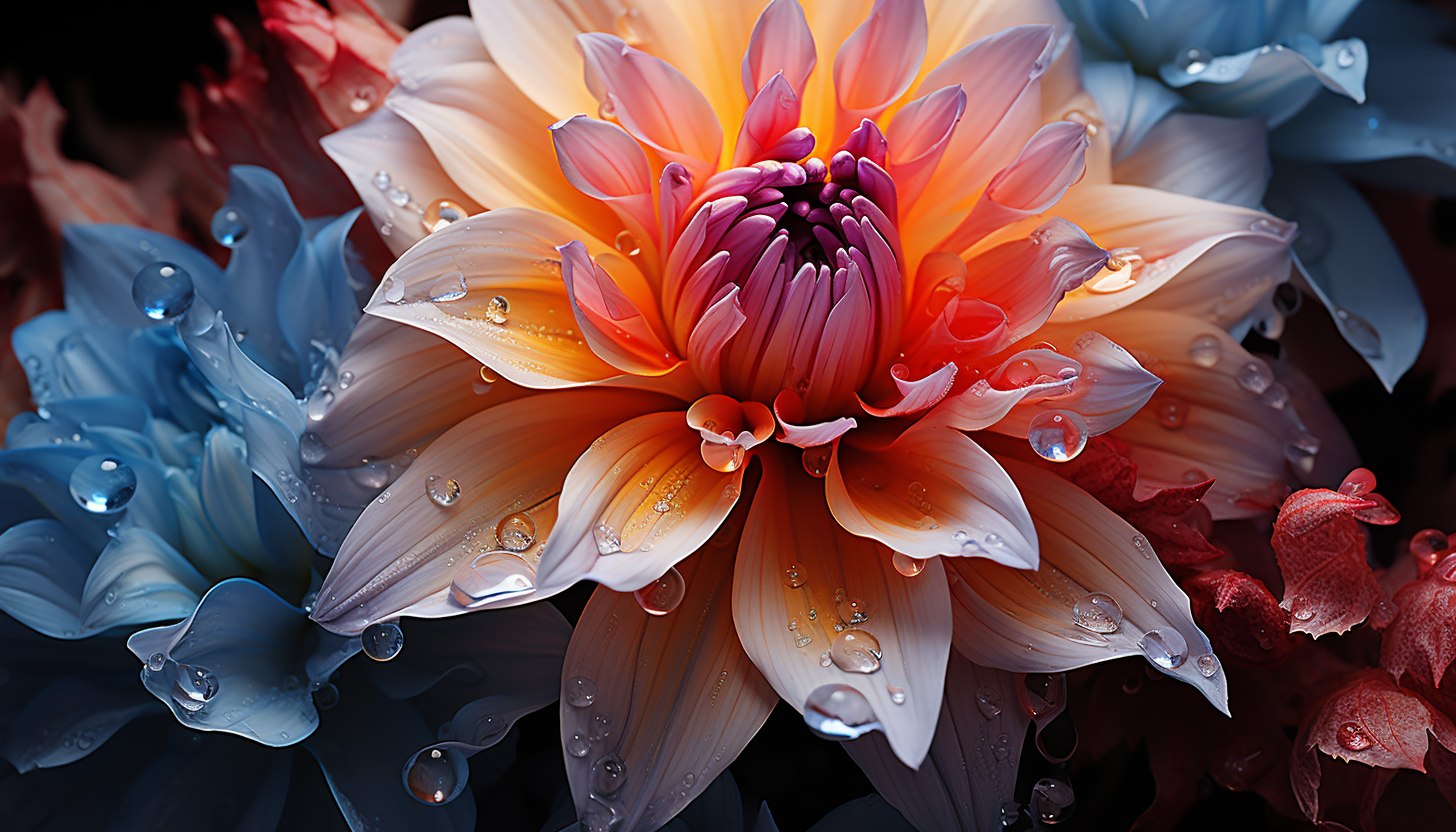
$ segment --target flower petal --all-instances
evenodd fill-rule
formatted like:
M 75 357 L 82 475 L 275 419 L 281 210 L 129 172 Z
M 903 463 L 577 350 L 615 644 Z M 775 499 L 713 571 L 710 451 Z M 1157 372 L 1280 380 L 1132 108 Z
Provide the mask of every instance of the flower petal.
M 562 3 L 539 3 L 532 0 L 471 0 L 471 16 L 490 55 L 515 85 L 538 106 L 559 120 L 575 113 L 592 111 L 597 103 L 582 79 L 579 65 L 574 61 L 564 59 L 574 38 L 583 31 L 610 29 L 614 14 L 605 3 L 589 0 L 578 8 L 586 14 L 574 18 L 573 9 Z
M 439 617 L 464 613 L 468 608 L 451 596 L 452 580 L 471 571 L 476 559 L 504 548 L 495 531 L 500 521 L 516 512 L 525 512 L 535 525 L 534 540 L 518 555 L 505 553 L 526 576 L 532 573 L 557 516 L 555 502 L 570 467 L 598 434 L 625 420 L 667 403 L 662 397 L 621 391 L 582 390 L 555 393 L 493 407 L 461 422 L 430 445 L 396 481 L 368 507 L 348 535 L 320 590 L 312 618 L 336 632 L 357 633 L 373 622 L 401 616 Z M 517 591 L 485 605 L 519 604 L 540 593 L 523 595 Z M 449 479 L 457 483 L 459 497 L 450 498 Z M 433 484 L 438 498 L 433 501 L 426 490 Z
M 1119 183 L 1137 185 L 1252 208 L 1259 206 L 1269 181 L 1268 132 L 1262 121 L 1254 119 L 1235 119 L 1192 113 L 1172 113 L 1149 131 L 1140 147 L 1115 165 L 1112 176 Z
M 641 376 L 663 375 L 680 363 L 665 341 L 665 334 L 656 303 L 638 306 L 623 291 L 610 274 L 591 258 L 581 241 L 573 241 L 557 248 L 561 258 L 562 277 L 575 319 L 592 351 L 608 363 L 625 372 Z
M 1111 161 L 1115 164 L 1121 162 L 1136 151 L 1150 132 L 1165 116 L 1182 102 L 1181 97 L 1157 80 L 1136 74 L 1131 63 L 1089 62 L 1082 66 L 1082 82 L 1095 99 L 1103 129 L 1111 146 Z
M 547 540 L 538 569 L 537 583 L 541 591 L 554 592 L 580 580 L 592 580 L 620 591 L 633 591 L 650 583 L 704 543 L 716 531 L 739 497 L 744 469 L 725 474 L 708 467 L 699 451 L 700 434 L 687 425 L 683 411 L 651 413 L 628 421 L 600 435 L 572 467 L 561 490 L 560 525 Z
M 551 136 L 560 169 L 570 183 L 583 193 L 607 204 L 624 222 L 638 241 L 649 243 L 644 260 L 652 261 L 658 249 L 658 226 L 653 193 L 653 175 L 641 145 L 619 126 L 611 122 L 578 115 L 550 126 Z
M 965 111 L 967 96 L 961 84 L 942 88 L 915 100 L 899 110 L 890 121 L 886 137 L 889 145 L 888 172 L 895 181 L 898 200 L 902 211 L 907 211 L 923 191 L 939 163 Z
M 1200 657 L 1212 654 L 1209 642 L 1194 622 L 1188 599 L 1156 558 L 1143 535 L 1083 491 L 1054 474 L 1003 457 L 1001 463 L 1019 488 L 1035 521 L 1042 563 L 1037 571 L 1016 570 L 979 558 L 959 558 L 945 562 L 952 573 L 951 588 L 955 618 L 955 648 L 976 663 L 1024 673 L 1061 671 L 1143 652 L 1140 644 L 1153 630 L 1173 630 L 1186 647 L 1175 667 L 1156 664 L 1160 671 L 1194 685 L 1219 710 L 1227 712 L 1227 679 L 1214 660 L 1212 677 L 1202 675 Z M 1105 634 L 1080 627 L 1074 622 L 1074 606 L 1094 591 L 1109 594 L 1120 607 L 1121 618 L 1118 630 Z
M 1089 435 L 1098 435 L 1113 430 L 1123 424 L 1148 402 L 1163 382 L 1125 349 L 1100 333 L 1085 332 L 1071 340 L 1069 352 L 1076 359 L 1065 359 L 1058 354 L 1033 351 L 1019 353 L 1002 366 L 1002 373 L 1009 366 L 1038 354 L 1043 358 L 1054 356 L 1070 363 L 1075 361 L 1077 374 L 1069 384 L 1059 387 L 1051 382 L 1041 385 L 1031 385 L 1032 392 L 1015 403 L 1005 416 L 989 428 L 993 431 L 1019 437 L 1027 436 L 1032 419 L 1041 413 L 1057 410 L 1077 412 L 1086 422 Z M 1056 365 L 1046 366 L 1039 360 L 1032 360 L 1039 379 L 1062 372 Z
M 866 118 L 874 119 L 888 105 L 907 91 L 919 72 L 926 53 L 928 25 L 924 4 L 919 0 L 876 0 L 870 15 L 840 46 L 836 55 L 833 70 L 837 101 L 841 112 L 837 120 L 835 142 Z
M 842 530 L 821 502 L 813 482 L 784 454 L 761 454 L 765 470 L 746 522 L 734 576 L 734 621 L 745 650 L 782 698 L 802 712 L 809 694 L 823 685 L 840 684 L 854 688 L 868 701 L 896 756 L 907 765 L 919 766 L 929 748 L 939 714 L 950 634 L 950 613 L 940 558 L 929 560 L 921 574 L 908 579 L 894 570 L 888 548 Z M 871 675 L 842 671 L 826 658 L 836 635 L 835 625 L 853 622 L 857 613 L 868 615 L 859 629 L 873 634 L 881 648 L 879 671 Z M 839 613 L 840 600 L 860 601 L 849 615 Z M 892 687 L 901 689 L 903 704 L 892 701 Z
M 1024 337 L 1046 322 L 1064 296 L 1098 274 L 1107 262 L 1108 254 L 1090 240 L 1083 230 L 1062 218 L 1054 217 L 1024 238 L 1006 242 L 972 256 L 966 262 L 967 275 L 965 296 L 974 297 L 995 305 L 1006 313 L 1008 326 L 1006 337 L 1012 341 Z M 918 287 L 924 292 L 932 287 Z
M 94 549 L 63 524 L 51 519 L 33 519 L 13 525 L 0 535 L 0 610 L 35 630 L 56 638 L 73 638 L 82 635 L 79 616 L 82 588 L 96 558 Z
M 939 555 L 983 557 L 1021 569 L 1036 566 L 1037 536 L 1018 490 L 992 457 L 961 432 L 939 425 L 918 425 L 907 430 L 884 449 L 857 448 L 852 436 L 836 443 L 825 484 L 829 507 L 840 524 L 852 534 L 870 537 L 912 558 L 927 558 Z
M 151 712 L 155 706 L 128 676 L 126 684 L 119 684 L 119 677 L 88 673 L 57 678 L 38 690 L 21 708 L 17 707 L 0 748 L 0 754 L 21 773 L 65 765 L 80 759 L 102 744 L 134 718 Z
M 676 610 L 662 617 L 646 613 L 632 595 L 598 587 L 581 615 L 562 670 L 565 689 L 560 707 L 566 767 L 578 815 L 589 828 L 591 818 L 615 817 L 622 832 L 657 829 L 712 783 L 761 727 L 779 698 L 740 646 L 733 624 L 731 587 L 734 555 L 731 538 L 728 546 L 709 545 L 677 565 L 687 591 Z M 592 784 L 614 760 L 625 766 L 625 785 L 614 792 Z M 579 678 L 594 686 L 594 699 L 586 703 L 572 697 Z M 586 754 L 576 755 L 588 737 L 592 740 Z
M 185 558 L 158 536 L 143 528 L 121 528 L 100 554 L 86 579 L 79 605 L 81 631 L 86 634 L 103 632 L 114 627 L 185 618 L 193 611 L 208 587 L 208 582 Z
M 804 425 L 805 415 L 801 397 L 795 390 L 781 390 L 774 400 L 773 409 L 779 428 L 779 439 L 786 443 L 804 448 L 827 444 L 858 425 L 851 417 L 840 417 L 830 421 Z
M 919 829 L 994 830 L 1004 825 L 1002 807 L 1013 800 L 1022 746 L 1030 720 L 1023 709 L 1015 706 L 1021 681 L 1013 673 L 979 666 L 952 651 L 946 677 L 947 688 L 954 694 L 945 697 L 929 753 L 918 769 L 911 769 L 899 761 L 882 736 L 874 733 L 842 745 L 869 778 L 874 788 Z M 985 701 L 1007 703 L 991 712 L 978 703 Z
M 1295 45 L 1270 44 L 1236 54 L 1213 57 L 1200 71 L 1170 63 L 1158 67 L 1158 74 L 1165 83 L 1196 103 L 1201 110 L 1226 115 L 1264 118 L 1272 125 L 1279 125 L 1298 112 L 1324 88 L 1359 102 L 1365 101 L 1364 81 L 1369 59 L 1365 44 L 1358 38 L 1319 44 L 1307 36 L 1300 36 L 1309 42 L 1309 55 L 1296 38 Z
M 795 95 L 802 95 L 807 81 L 817 62 L 815 43 L 802 8 L 796 0 L 772 0 L 763 10 L 754 25 L 749 44 L 742 61 L 742 82 L 745 93 L 751 100 L 776 73 L 782 73 Z

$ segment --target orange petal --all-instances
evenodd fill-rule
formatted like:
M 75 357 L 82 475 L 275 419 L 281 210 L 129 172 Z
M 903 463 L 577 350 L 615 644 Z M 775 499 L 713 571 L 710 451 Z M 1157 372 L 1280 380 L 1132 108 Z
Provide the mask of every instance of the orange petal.
M 710 546 L 677 565 L 687 589 L 678 608 L 664 617 L 646 614 L 631 593 L 619 593 L 599 586 L 578 621 L 564 664 L 561 717 L 566 769 L 578 815 L 590 829 L 594 819 L 615 818 L 619 832 L 656 829 L 679 812 L 727 767 L 762 725 L 779 698 L 742 649 L 732 624 L 731 588 L 733 548 Z M 625 783 L 618 789 L 601 789 L 600 783 L 614 781 L 606 772 L 619 761 L 625 768 Z
M 593 580 L 619 591 L 633 591 L 650 583 L 704 543 L 718 528 L 736 502 L 741 489 L 743 468 L 727 474 L 710 468 L 702 459 L 699 433 L 688 426 L 682 410 L 641 416 L 611 429 L 598 438 L 571 468 L 561 492 L 561 526 L 547 542 L 538 571 L 538 587 L 554 592 L 579 580 Z
M 642 262 L 654 262 L 657 256 L 659 227 L 653 195 L 653 176 L 644 150 L 636 140 L 614 123 L 578 115 L 553 125 L 550 129 L 559 167 L 569 182 L 584 194 L 600 200 L 613 210 L 629 229 L 628 235 L 614 238 L 619 250 L 626 249 L 629 242 L 636 244 L 642 254 Z
M 704 461 L 713 469 L 722 472 L 732 472 L 743 465 L 745 452 L 774 436 L 775 422 L 772 414 L 763 403 L 749 401 L 741 403 L 726 395 L 714 394 L 699 399 L 687 410 L 688 425 L 698 431 L 702 439 L 700 450 Z
M 585 0 L 579 3 L 541 2 L 534 0 L 471 0 L 469 11 L 492 58 L 516 86 L 538 106 L 553 116 L 547 123 L 582 112 L 594 112 L 597 102 L 583 81 L 580 64 L 569 59 L 574 38 L 583 31 L 611 30 L 618 7 L 601 0 Z
M 950 633 L 950 612 L 943 569 L 938 559 L 930 560 L 920 574 L 908 579 L 893 569 L 890 550 L 868 539 L 854 536 L 840 528 L 822 503 L 815 482 L 785 453 L 763 453 L 764 474 L 747 517 L 734 574 L 734 620 L 745 650 L 782 698 L 802 712 L 809 694 L 824 685 L 846 685 L 858 691 L 870 705 L 896 756 L 907 765 L 919 766 L 929 747 L 940 711 Z M 879 643 L 878 670 L 869 674 L 841 670 L 829 654 L 837 636 L 870 633 Z
M 558 247 L 562 265 L 562 276 L 575 318 L 591 350 L 608 363 L 625 372 L 641 376 L 663 375 L 680 363 L 666 343 L 661 320 L 656 304 L 650 303 L 643 307 L 636 304 L 626 295 L 611 275 L 589 256 L 585 246 L 578 240 Z
M 333 631 L 357 634 L 371 623 L 400 616 L 439 617 L 463 613 L 467 609 L 451 597 L 450 583 L 478 557 L 514 542 L 498 540 L 497 525 L 510 514 L 525 511 L 535 525 L 534 542 L 519 554 L 528 570 L 534 568 L 556 517 L 555 502 L 571 465 L 601 431 L 665 403 L 664 398 L 634 391 L 582 390 L 561 392 L 503 404 L 465 420 L 430 445 L 404 474 L 368 506 L 345 540 L 319 592 L 313 618 Z M 504 601 L 518 604 L 534 596 L 516 593 Z M 433 501 L 426 491 L 431 486 L 444 499 Z M 454 480 L 458 493 L 452 500 L 448 480 Z
M 829 507 L 840 524 L 850 532 L 872 538 L 916 559 L 942 555 L 982 557 L 1019 568 L 1034 567 L 1037 562 L 1037 536 L 1017 488 L 993 458 L 963 433 L 940 425 L 916 425 L 903 433 L 893 442 L 881 449 L 858 448 L 851 440 L 836 443 L 825 484 Z
M 925 8 L 921 0 L 876 0 L 870 15 L 839 45 L 833 68 L 834 83 L 839 110 L 833 141 L 835 145 L 865 118 L 873 119 L 891 103 L 907 91 L 917 75 L 924 59 L 928 32 Z
M 1164 644 L 1186 643 L 1179 662 L 1153 663 L 1157 669 L 1196 686 L 1215 707 L 1227 713 L 1227 679 L 1213 656 L 1210 643 L 1194 622 L 1187 597 L 1166 572 L 1143 535 L 1088 494 L 1057 475 L 1003 457 L 1001 461 L 1026 500 L 1040 540 L 1041 565 L 1036 571 L 1011 569 L 980 558 L 957 558 L 945 562 L 951 571 L 956 650 L 974 662 L 1017 672 L 1059 672 L 1124 656 L 1145 654 L 1140 643 L 1156 630 Z M 1096 605 L 1088 595 L 1101 592 L 1113 600 L 1116 611 L 1102 599 Z M 1079 626 L 1073 618 L 1076 611 L 1090 627 Z M 1107 632 L 1113 619 L 1118 623 L 1116 631 Z
M 505 378 L 528 387 L 556 387 L 595 383 L 616 376 L 617 369 L 600 359 L 581 338 L 561 274 L 560 257 L 556 248 L 574 240 L 583 241 L 589 254 L 608 264 L 618 283 L 639 307 L 651 293 L 638 269 L 610 247 L 565 221 L 536 210 L 503 208 L 456 223 L 429 236 L 405 254 L 388 271 L 365 311 L 372 314 L 412 325 L 444 337 Z

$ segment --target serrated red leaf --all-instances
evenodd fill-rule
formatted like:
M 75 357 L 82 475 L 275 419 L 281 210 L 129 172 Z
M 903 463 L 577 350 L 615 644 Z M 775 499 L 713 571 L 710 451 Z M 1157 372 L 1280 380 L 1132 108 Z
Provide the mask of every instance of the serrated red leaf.
M 1281 507 L 1271 539 L 1286 587 L 1280 606 L 1292 613 L 1290 631 L 1319 635 L 1344 632 L 1367 618 L 1386 600 L 1365 557 L 1365 533 L 1360 521 L 1368 517 L 1378 517 L 1377 522 L 1392 522 L 1399 517 L 1389 505 L 1375 494 L 1356 496 L 1323 489 L 1307 489 L 1294 493 Z
M 1456 555 L 1449 555 L 1428 572 L 1422 579 L 1410 582 L 1395 595 L 1394 603 L 1398 610 L 1395 620 L 1383 635 L 1380 658 L 1381 665 L 1398 681 L 1407 676 L 1424 686 L 1438 687 L 1448 668 L 1456 658 Z
M 1210 639 L 1217 655 L 1226 660 L 1233 659 L 1256 665 L 1278 664 L 1287 658 L 1294 644 L 1289 628 L 1289 613 L 1279 607 L 1278 602 L 1261 581 L 1242 572 L 1231 570 L 1218 570 L 1195 575 L 1181 584 L 1189 597 L 1195 620 Z

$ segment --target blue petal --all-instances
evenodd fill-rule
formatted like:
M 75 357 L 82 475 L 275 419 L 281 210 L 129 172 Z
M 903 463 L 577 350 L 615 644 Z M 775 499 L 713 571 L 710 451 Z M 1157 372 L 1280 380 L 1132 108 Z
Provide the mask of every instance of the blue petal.
M 0 753 L 22 773 L 38 768 L 50 768 L 67 764 L 84 757 L 102 744 L 133 718 L 153 709 L 154 705 L 139 693 L 134 684 L 122 677 L 91 679 L 77 675 L 57 679 L 37 693 L 16 716 Z
M 1330 311 L 1346 340 L 1361 354 L 1389 390 L 1414 362 L 1424 340 L 1427 326 L 1421 300 L 1397 252 L 1375 215 L 1355 190 L 1338 175 L 1320 166 L 1277 160 L 1266 203 L 1272 212 L 1300 223 L 1300 236 L 1295 242 L 1296 263 L 1314 293 Z
M 200 491 L 206 516 L 214 531 L 240 556 L 263 574 L 289 584 L 290 590 L 303 588 L 291 585 L 306 583 L 310 564 L 309 557 L 296 557 L 298 550 L 274 550 L 264 544 L 259 532 L 259 522 L 254 501 L 254 476 L 247 457 L 248 449 L 244 440 L 224 427 L 216 427 L 207 435 L 200 479 Z
M 126 528 L 117 531 L 116 537 L 100 554 L 86 579 L 79 605 L 82 634 L 106 631 L 112 627 L 186 618 L 194 609 L 210 584 L 191 564 L 161 538 L 144 529 Z
M 1090 63 L 1083 66 L 1083 83 L 1097 102 L 1099 111 L 1113 147 L 1112 159 L 1115 164 L 1133 153 L 1152 129 L 1164 116 L 1183 103 L 1181 96 L 1154 80 L 1134 74 L 1132 66 L 1126 63 Z
M 345 252 L 347 234 L 363 209 L 354 209 L 323 227 L 306 245 L 308 256 L 296 258 L 284 276 L 278 299 L 278 317 L 297 353 L 308 356 L 311 344 L 318 343 L 342 350 L 362 311 L 351 287 Z M 315 368 L 303 367 L 311 378 Z
M 1288 120 L 1308 104 L 1323 87 L 1359 102 L 1365 101 L 1364 83 L 1369 57 L 1364 43 L 1356 38 L 1321 45 L 1304 35 L 1293 47 L 1275 43 L 1235 54 L 1213 57 L 1197 72 L 1198 64 L 1185 68 L 1176 63 L 1165 63 L 1157 69 L 1164 82 L 1178 90 L 1203 110 L 1220 115 L 1265 118 L 1272 127 Z
M 139 774 L 113 814 L 105 832 L 149 832 L 160 829 L 202 828 L 216 832 L 273 832 L 282 818 L 295 754 L 260 747 L 228 737 L 209 737 L 166 751 Z
M 143 662 L 142 680 L 149 691 L 169 707 L 183 725 L 201 730 L 232 733 L 271 746 L 284 746 L 300 741 L 314 731 L 319 721 L 307 683 L 306 644 L 313 627 L 301 610 L 290 605 L 262 585 L 246 579 L 231 579 L 212 587 L 187 620 L 172 626 L 140 631 L 129 638 L 127 647 Z M 185 696 L 187 690 L 202 690 L 203 684 L 188 686 L 189 673 L 211 681 L 205 686 L 212 695 Z M 160 670 L 150 669 L 157 653 L 164 659 Z
M 752 832 L 779 832 L 777 825 L 773 818 L 767 802 L 763 801 L 760 805 L 760 810 L 754 827 Z
M 1330 94 L 1317 97 L 1303 112 L 1271 135 L 1271 147 L 1276 154 L 1299 160 L 1351 164 L 1350 173 L 1397 188 L 1449 194 L 1456 191 L 1456 52 L 1434 44 L 1373 44 L 1368 103 L 1362 105 Z
M 1106 60 L 1131 60 L 1141 71 L 1150 72 L 1190 47 L 1197 47 L 1215 54 L 1225 54 L 1255 47 L 1271 39 L 1265 0 L 1225 0 L 1221 2 L 1195 3 L 1184 0 L 1145 0 L 1141 4 L 1122 0 L 1061 0 L 1063 8 L 1076 27 L 1079 39 L 1093 57 Z
M 8 528 L 26 520 L 45 518 L 58 520 L 87 543 L 92 552 L 99 552 L 106 542 L 106 530 L 116 522 L 116 515 L 97 515 L 82 509 L 71 495 L 69 488 L 69 478 L 76 465 L 92 452 L 83 448 L 51 445 L 0 451 L 0 528 Z
M 96 549 L 59 522 L 48 519 L 35 519 L 15 525 L 0 533 L 0 609 L 38 632 L 57 638 L 83 638 L 79 614 L 82 592 L 89 572 L 97 557 Z
M 1346 0 L 1307 0 L 1303 3 L 1285 2 L 1282 6 L 1291 12 L 1297 12 L 1300 6 L 1305 6 L 1303 20 L 1290 23 L 1298 26 L 1300 30 L 1321 41 L 1326 40 L 1335 34 L 1358 7 L 1381 5 L 1381 0 L 1362 0 Z M 1281 32 L 1278 36 L 1285 36 Z M 1290 35 L 1295 33 L 1289 30 Z
M 66 311 L 51 311 L 38 316 L 17 327 L 12 336 L 13 347 L 26 372 L 33 398 L 38 405 L 47 405 L 69 398 L 94 396 L 137 395 L 151 401 L 156 395 L 150 369 L 162 349 L 157 342 L 141 336 L 138 332 L 105 325 L 83 315 Z
M 131 295 L 133 280 L 142 267 L 155 262 L 170 262 L 185 269 L 198 287 L 217 285 L 222 273 L 206 254 L 180 241 L 157 232 L 131 226 L 89 224 L 64 226 L 62 258 L 66 308 L 69 313 L 98 328 L 134 330 L 159 325 L 138 310 Z
M 206 512 L 196 483 L 182 470 L 174 469 L 168 472 L 167 483 L 170 497 L 177 509 L 180 536 L 183 542 L 179 549 L 187 554 L 189 561 L 205 576 L 214 581 L 247 573 L 252 569 L 218 534 L 206 520 Z

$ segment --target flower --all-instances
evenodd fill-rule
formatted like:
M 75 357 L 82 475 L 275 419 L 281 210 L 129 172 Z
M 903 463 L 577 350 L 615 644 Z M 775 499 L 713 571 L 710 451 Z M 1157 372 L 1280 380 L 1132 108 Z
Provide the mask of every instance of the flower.
M 553 701 L 569 626 L 556 610 L 540 604 L 492 617 L 512 638 L 490 639 L 491 622 L 433 622 L 409 630 L 410 644 L 396 658 L 365 645 L 363 650 L 390 663 L 354 661 L 362 640 L 325 632 L 306 617 L 317 585 L 315 550 L 289 512 L 289 483 L 308 477 L 322 509 L 325 486 L 311 478 L 287 424 L 305 422 L 305 400 L 350 330 L 357 308 L 344 236 L 359 214 L 305 223 L 275 175 L 241 166 L 232 172 L 232 196 L 213 222 L 215 234 L 233 252 L 224 271 L 195 248 L 154 231 L 117 225 L 67 226 L 65 233 L 66 310 L 44 313 L 16 328 L 14 343 L 38 407 L 11 420 L 0 456 L 0 628 L 8 647 L 0 704 L 0 753 L 21 773 L 31 806 L 53 812 L 78 778 L 117 784 L 87 805 L 88 811 L 158 822 L 169 815 L 158 799 L 180 787 L 186 800 L 169 811 L 212 810 L 213 802 L 248 798 L 259 829 L 279 824 L 296 748 L 316 757 L 343 816 L 384 828 L 473 828 L 475 802 L 463 792 L 471 753 L 511 754 L 507 733 L 516 719 Z M 366 502 L 379 490 L 370 471 L 355 488 Z M 292 509 L 323 538 L 330 521 Z M 60 777 L 34 771 L 75 764 Z M 327 507 L 341 517 L 349 509 L 335 501 Z M 451 803 L 444 813 L 424 806 Z
M 1303 427 L 1271 370 L 1219 329 L 1244 325 L 1287 274 L 1294 227 L 1255 209 L 1109 180 L 1111 129 L 1078 84 L 1077 54 L 1054 7 L 885 0 L 847 10 L 776 2 L 585 12 L 481 1 L 472 20 L 447 17 L 409 35 L 390 64 L 400 82 L 374 116 L 325 140 L 400 259 L 386 274 L 338 368 L 351 376 L 303 437 L 323 466 L 398 450 L 397 436 L 439 436 L 358 518 L 325 580 L 312 618 L 343 635 L 403 616 L 435 618 L 540 599 L 583 579 L 600 584 L 577 625 L 563 671 L 562 744 L 577 811 L 588 827 L 653 828 L 670 818 L 736 756 L 781 696 L 828 736 L 859 738 L 881 792 L 915 794 L 915 777 L 1005 781 L 1013 750 L 968 764 L 973 736 L 948 729 L 965 698 L 942 698 L 948 673 L 962 687 L 978 673 L 1018 694 L 1008 671 L 1045 674 L 1136 653 L 1225 707 L 1224 677 L 1182 594 L 1135 528 L 1078 487 L 1030 462 L 1074 458 L 1090 436 L 1117 429 L 1151 484 L 1182 487 L 1218 476 L 1209 511 L 1218 518 L 1265 512 L 1285 478 L 1285 444 Z M 1049 683 L 1032 714 L 1049 719 L 1061 700 Z M 970 810 L 996 823 L 1005 795 Z M 1172 395 L 1153 411 L 1161 375 Z

